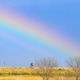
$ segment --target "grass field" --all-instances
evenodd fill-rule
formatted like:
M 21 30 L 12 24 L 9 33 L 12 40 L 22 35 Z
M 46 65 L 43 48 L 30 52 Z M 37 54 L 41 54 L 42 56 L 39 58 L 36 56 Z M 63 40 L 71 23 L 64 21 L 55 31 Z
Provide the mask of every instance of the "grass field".
M 0 80 L 42 80 L 42 78 L 37 76 L 23 76 L 19 75 L 21 76 L 2 76 L 1 75 Z M 60 77 L 56 77 L 49 80 L 75 80 L 75 78 L 73 77 L 66 77 L 68 78 Z
M 21 76 L 3 76 L 5 77 L 1 76 L 0 79 L 1 80 L 43 80 L 39 77 L 35 76 L 23 76 L 19 75 Z
M 0 68 L 0 80 L 42 80 L 42 78 L 40 76 L 34 75 L 31 73 L 34 72 L 34 69 L 26 68 Z M 69 69 L 65 69 L 67 68 L 63 69 L 56 69 L 58 70 L 58 74 L 55 73 L 55 76 L 49 80 L 75 80 L 75 77 L 70 74 L 72 73 L 68 74 L 67 75 L 69 76 L 65 76 L 64 72 L 67 70 L 71 70 Z

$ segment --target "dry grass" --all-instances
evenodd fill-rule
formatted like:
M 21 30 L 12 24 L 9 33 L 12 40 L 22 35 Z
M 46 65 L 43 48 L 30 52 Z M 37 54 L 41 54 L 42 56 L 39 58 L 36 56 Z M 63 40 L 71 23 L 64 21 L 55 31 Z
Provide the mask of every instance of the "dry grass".
M 28 76 L 4 76 L 6 77 L 1 76 L 0 79 L 1 80 L 43 80 L 41 78 L 36 76 L 37 77 L 31 76 L 32 77 Z
M 4 76 L 6 77 L 1 76 L 0 79 L 1 80 L 42 80 L 42 78 L 37 76 Z M 49 80 L 75 80 L 75 78 L 73 77 L 63 78 L 65 77 L 56 77 Z
M 34 77 L 31 73 L 34 72 L 35 69 L 25 68 L 0 68 L 0 80 L 42 80 L 42 78 L 38 76 L 35 75 Z M 68 77 L 64 76 L 65 72 L 65 71 L 70 70 L 72 69 L 69 69 L 65 68 L 61 69 L 57 68 L 59 69 L 55 69 L 58 70 L 58 75 L 61 74 L 60 76 L 55 76 L 50 80 L 75 80 L 75 77 Z M 15 74 L 11 74 L 13 73 L 17 73 L 17 75 Z M 25 73 L 27 74 L 24 74 Z M 7 74 L 8 74 L 8 75 L 7 76 Z

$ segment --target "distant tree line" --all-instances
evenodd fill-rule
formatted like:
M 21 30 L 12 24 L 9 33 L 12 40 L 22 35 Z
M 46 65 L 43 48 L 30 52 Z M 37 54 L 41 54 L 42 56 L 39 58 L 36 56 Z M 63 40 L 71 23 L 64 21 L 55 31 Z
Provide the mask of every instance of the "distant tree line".
M 59 66 L 59 62 L 58 64 L 57 58 L 56 60 L 53 56 L 53 58 L 49 57 L 50 58 L 44 58 L 36 60 L 35 59 L 34 66 L 32 62 L 30 65 L 31 68 L 36 67 L 36 72 L 35 70 L 36 74 L 37 74 L 42 77 L 43 80 L 50 80 L 56 73 L 55 67 L 56 68 L 60 67 Z M 72 57 L 67 60 L 65 62 L 67 66 L 68 67 L 72 69 L 75 74 L 74 73 L 75 77 L 75 80 L 80 80 L 79 78 L 80 76 L 80 57 Z M 71 75 L 71 72 L 69 71 L 66 72 Z

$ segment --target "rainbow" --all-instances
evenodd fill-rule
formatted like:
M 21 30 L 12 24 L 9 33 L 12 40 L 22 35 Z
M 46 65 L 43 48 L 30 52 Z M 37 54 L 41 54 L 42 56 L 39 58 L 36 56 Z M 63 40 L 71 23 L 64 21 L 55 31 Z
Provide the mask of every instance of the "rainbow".
M 60 50 L 65 53 L 62 54 L 74 55 L 78 55 L 80 54 L 79 50 L 80 46 L 78 45 L 74 42 L 68 38 L 64 36 L 63 36 L 58 32 L 54 29 L 54 31 L 50 28 L 43 24 L 40 24 L 36 21 L 34 21 L 28 17 L 26 19 L 25 17 L 18 14 L 14 12 L 12 12 L 9 10 L 5 9 L 1 9 L 0 16 L 0 23 L 2 23 L 6 25 L 6 29 L 7 28 L 17 33 L 19 32 L 20 33 L 24 34 L 25 36 L 29 36 L 35 39 L 35 40 L 39 40 L 39 42 L 44 43 L 54 48 L 55 47 L 58 49 L 56 50 Z M 25 41 L 20 41 L 16 36 L 17 41 L 16 39 L 15 41 L 14 39 L 15 37 L 11 37 L 13 36 L 7 34 L 4 32 L 0 32 L 0 34 L 7 38 L 8 39 L 13 40 L 15 42 L 26 46 L 25 43 Z M 38 51 L 45 51 L 41 49 L 41 50 L 37 47 L 29 44 L 30 43 L 27 43 L 28 47 L 29 47 L 34 50 Z M 46 52 L 47 54 L 47 51 Z

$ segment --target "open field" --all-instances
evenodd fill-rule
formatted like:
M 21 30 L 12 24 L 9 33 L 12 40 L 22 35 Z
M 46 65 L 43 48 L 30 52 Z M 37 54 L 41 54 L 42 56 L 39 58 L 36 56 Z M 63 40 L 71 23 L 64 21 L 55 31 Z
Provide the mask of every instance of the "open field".
M 1 76 L 0 79 L 1 80 L 43 80 L 39 77 L 35 76 L 23 76 L 19 75 L 21 76 L 4 76 L 6 77 Z
M 35 69 L 25 68 L 0 68 L 0 80 L 41 80 L 43 79 L 39 76 L 34 74 Z M 62 69 L 63 68 L 59 69 L 60 68 L 56 69 L 54 69 L 58 71 L 54 73 L 56 74 L 53 76 L 54 77 L 49 80 L 75 80 L 74 74 L 72 73 L 70 73 L 66 75 L 65 72 L 68 70 L 68 71 L 72 69 L 67 69 L 68 68 Z
M 37 76 L 23 76 L 19 75 L 21 76 L 2 76 L 1 75 L 0 80 L 42 80 L 42 78 Z M 49 80 L 75 80 L 75 78 L 73 77 L 63 78 L 65 77 L 55 77 L 57 78 L 53 78 Z

